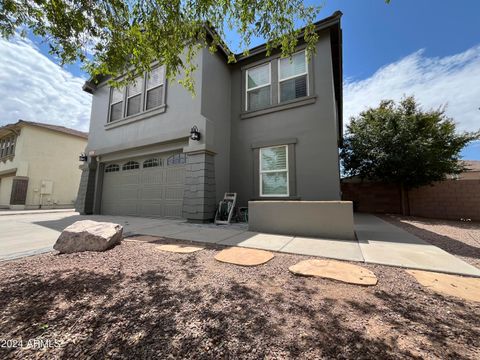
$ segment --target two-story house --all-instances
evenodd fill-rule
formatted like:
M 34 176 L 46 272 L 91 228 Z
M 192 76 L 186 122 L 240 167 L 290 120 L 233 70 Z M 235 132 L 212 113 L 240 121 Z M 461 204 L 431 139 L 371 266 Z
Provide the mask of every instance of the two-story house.
M 0 127 L 0 208 L 21 209 L 58 208 L 73 208 L 80 182 L 81 172 L 78 167 L 78 159 L 80 154 L 84 149 L 87 143 L 87 133 L 55 125 L 20 120 L 16 123 Z
M 122 89 L 111 88 L 105 78 L 95 84 L 89 80 L 83 89 L 93 95 L 89 138 L 87 148 L 88 162 L 84 165 L 77 208 L 80 212 L 125 215 L 183 217 L 193 221 L 212 220 L 217 205 L 225 192 L 237 192 L 239 206 L 246 206 L 249 200 L 340 200 L 338 145 L 342 136 L 342 52 L 341 13 L 337 12 L 315 24 L 319 37 L 314 55 L 308 60 L 301 38 L 293 58 L 281 58 L 278 52 L 266 58 L 266 45 L 252 48 L 248 56 L 238 55 L 236 63 L 228 64 L 225 51 L 220 50 L 213 54 L 204 48 L 195 59 L 198 69 L 195 74 L 195 97 L 180 85 L 166 80 L 164 67 L 159 63 L 149 74 L 141 74 L 135 82 Z

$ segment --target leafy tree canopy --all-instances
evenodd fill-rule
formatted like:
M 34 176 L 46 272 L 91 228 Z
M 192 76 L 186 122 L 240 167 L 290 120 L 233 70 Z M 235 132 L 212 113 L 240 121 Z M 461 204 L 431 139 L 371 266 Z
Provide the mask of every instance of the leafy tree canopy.
M 48 41 L 51 53 L 64 63 L 82 62 L 86 71 L 94 78 L 100 75 L 115 77 L 123 74 L 127 75 L 123 83 L 133 80 L 136 72 L 149 71 L 152 63 L 157 60 L 166 65 L 167 75 L 171 80 L 183 72 L 183 78 L 179 81 L 188 89 L 193 91 L 192 72 L 196 69 L 193 60 L 200 47 L 208 46 L 214 52 L 222 43 L 227 28 L 238 32 L 242 47 L 247 51 L 252 38 L 259 37 L 267 40 L 267 52 L 280 47 L 284 56 L 292 55 L 299 38 L 302 34 L 307 44 L 307 52 L 312 54 L 317 37 L 313 24 L 320 7 L 304 5 L 303 0 L 112 0 L 0 0 L 0 32 L 3 37 L 10 37 L 20 31 L 24 36 L 28 30 Z M 295 19 L 307 25 L 302 33 L 295 29 Z M 235 61 L 235 55 L 227 49 L 229 62 Z M 205 24 L 216 31 L 209 34 Z
M 407 97 L 398 104 L 391 100 L 381 102 L 378 108 L 371 108 L 363 112 L 359 116 L 352 118 L 347 130 L 341 152 L 342 163 L 346 174 L 352 176 L 357 175 L 363 178 L 374 179 L 398 184 L 407 189 L 430 184 L 435 181 L 444 180 L 447 174 L 455 174 L 463 171 L 464 167 L 459 160 L 459 154 L 462 148 L 471 141 L 480 138 L 480 131 L 473 133 L 456 133 L 454 121 L 446 116 L 444 109 L 423 111 L 413 97 Z

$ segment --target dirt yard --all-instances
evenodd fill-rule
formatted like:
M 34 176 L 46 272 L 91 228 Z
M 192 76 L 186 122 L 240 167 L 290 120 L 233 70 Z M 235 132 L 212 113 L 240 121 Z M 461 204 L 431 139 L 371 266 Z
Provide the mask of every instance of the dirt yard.
M 393 224 L 446 251 L 462 259 L 466 262 L 480 268 L 480 222 L 467 222 L 447 220 L 441 220 L 402 216 L 398 215 L 386 215 L 380 217 Z
M 452 297 L 443 297 L 423 288 L 401 269 L 371 265 L 364 265 L 378 276 L 379 284 L 373 287 L 364 287 L 316 278 L 299 277 L 289 273 L 288 267 L 308 257 L 278 254 L 267 264 L 252 268 L 240 267 L 215 261 L 216 247 L 191 254 L 176 254 L 156 251 L 154 243 L 126 242 L 105 253 L 84 253 L 73 255 L 56 255 L 52 253 L 0 264 L 0 358 L 128 359 L 175 358 L 208 359 L 221 358 L 244 359 L 374 359 L 423 358 L 480 359 L 480 303 L 468 303 Z M 25 347 L 31 339 L 50 341 L 51 347 L 42 350 Z M 17 340 L 16 347 L 5 348 L 6 340 Z

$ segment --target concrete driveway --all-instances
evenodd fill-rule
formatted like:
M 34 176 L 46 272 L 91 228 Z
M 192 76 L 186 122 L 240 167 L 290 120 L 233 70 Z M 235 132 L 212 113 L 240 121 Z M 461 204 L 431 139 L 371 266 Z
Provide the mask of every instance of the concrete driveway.
M 480 277 L 479 269 L 399 228 L 392 225 L 373 215 L 355 214 L 355 228 L 358 241 L 312 238 L 258 233 L 248 231 L 246 224 L 234 224 L 230 226 L 217 226 L 213 224 L 188 224 L 184 220 L 156 219 L 135 217 L 97 216 L 81 216 L 72 211 L 54 212 L 38 212 L 16 215 L 7 215 L 4 211 L 0 215 L 0 261 L 50 251 L 62 229 L 76 221 L 84 219 L 115 222 L 124 226 L 125 236 L 140 234 L 166 237 L 175 239 L 231 246 L 238 246 L 290 253 L 386 265 Z
M 37 210 L 33 211 L 0 211 L 0 261 L 38 254 L 44 252 L 52 251 L 54 244 L 62 230 L 76 221 L 86 219 L 101 221 L 110 221 L 118 223 L 124 226 L 124 233 L 129 234 L 137 233 L 140 229 L 156 226 L 165 221 L 169 223 L 175 223 L 178 221 L 172 220 L 164 220 L 130 217 L 98 216 L 82 216 L 73 211 L 66 211 Z

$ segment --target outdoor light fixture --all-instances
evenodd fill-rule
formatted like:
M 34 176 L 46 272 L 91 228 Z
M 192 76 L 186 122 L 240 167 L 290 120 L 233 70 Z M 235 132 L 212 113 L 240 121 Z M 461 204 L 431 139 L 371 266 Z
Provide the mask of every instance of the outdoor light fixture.
M 82 162 L 86 162 L 88 158 L 86 154 L 85 153 L 81 153 L 79 157 L 79 161 Z
M 193 126 L 191 129 L 190 133 L 190 137 L 192 140 L 199 141 L 200 139 L 200 133 L 197 127 L 198 126 Z

